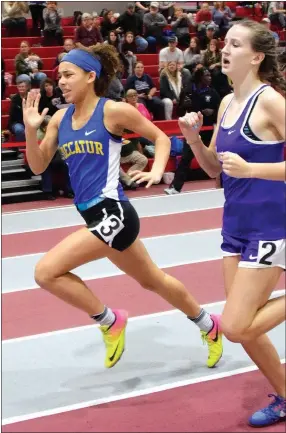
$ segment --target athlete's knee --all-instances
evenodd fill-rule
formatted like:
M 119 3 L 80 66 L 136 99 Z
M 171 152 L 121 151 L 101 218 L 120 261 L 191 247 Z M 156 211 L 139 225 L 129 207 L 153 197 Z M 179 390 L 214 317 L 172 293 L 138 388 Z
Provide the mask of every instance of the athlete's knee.
M 161 272 L 157 272 L 156 269 L 153 274 L 153 272 L 148 275 L 143 276 L 140 280 L 139 282 L 142 288 L 156 293 L 157 292 L 159 291 L 165 278 L 166 278 L 166 274 L 159 270 Z
M 52 271 L 51 267 L 50 267 L 43 261 L 39 261 L 36 266 L 35 269 L 34 274 L 34 278 L 36 282 L 40 287 L 45 289 L 48 290 L 55 277 Z
M 246 329 L 243 327 L 225 320 L 224 320 L 222 316 L 220 323 L 220 326 L 221 330 L 226 338 L 230 341 L 234 343 L 241 343 L 246 340 Z

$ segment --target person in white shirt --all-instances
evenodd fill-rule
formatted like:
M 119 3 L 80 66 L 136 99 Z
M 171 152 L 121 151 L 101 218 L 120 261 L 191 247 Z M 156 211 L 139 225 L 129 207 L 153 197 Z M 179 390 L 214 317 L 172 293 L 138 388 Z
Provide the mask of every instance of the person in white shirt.
M 168 47 L 163 48 L 159 53 L 159 69 L 160 71 L 166 67 L 169 61 L 170 62 L 176 62 L 179 70 L 183 68 L 184 62 L 183 52 L 178 47 L 177 49 L 178 40 L 176 36 L 171 36 L 169 39 L 168 43 Z

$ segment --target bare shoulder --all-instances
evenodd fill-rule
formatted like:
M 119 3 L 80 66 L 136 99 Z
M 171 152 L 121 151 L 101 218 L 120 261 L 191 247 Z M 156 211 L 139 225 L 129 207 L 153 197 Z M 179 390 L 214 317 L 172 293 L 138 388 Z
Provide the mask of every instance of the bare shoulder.
M 105 114 L 109 114 L 113 115 L 115 114 L 122 113 L 122 109 L 124 113 L 124 111 L 129 109 L 130 106 L 131 105 L 124 102 L 118 102 L 110 100 L 109 99 L 106 103 L 104 108 Z
M 52 116 L 50 123 L 52 122 L 52 125 L 55 126 L 59 127 L 60 124 L 68 108 L 64 108 L 59 110 Z
M 279 104 L 279 107 L 282 102 L 285 107 L 285 99 L 282 94 L 281 94 L 274 89 L 275 88 L 268 86 L 261 94 L 259 99 L 262 106 L 265 108 L 273 107 L 273 104 Z
M 220 108 L 222 110 L 224 110 L 230 102 L 233 97 L 233 93 L 231 93 L 227 94 L 221 101 Z

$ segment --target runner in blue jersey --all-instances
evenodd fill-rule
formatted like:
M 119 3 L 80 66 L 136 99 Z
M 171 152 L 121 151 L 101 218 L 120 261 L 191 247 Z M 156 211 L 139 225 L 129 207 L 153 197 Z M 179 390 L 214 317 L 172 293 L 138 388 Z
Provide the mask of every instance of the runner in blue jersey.
M 40 115 L 38 111 L 39 97 L 30 92 L 23 104 L 24 121 L 26 129 L 27 155 L 28 162 L 33 172 L 39 174 L 43 172 L 49 164 L 58 146 L 68 166 L 71 182 L 75 195 L 75 204 L 86 223 L 85 227 L 67 237 L 43 257 L 37 265 L 35 271 L 35 280 L 40 286 L 64 301 L 84 311 L 99 323 L 107 349 L 105 363 L 106 368 L 114 366 L 121 356 L 125 345 L 125 330 L 127 322 L 127 312 L 120 310 L 114 310 L 104 305 L 79 277 L 70 271 L 88 262 L 106 257 L 124 272 L 132 277 L 144 288 L 155 292 L 175 307 L 181 310 L 200 328 L 203 340 L 207 342 L 209 350 L 208 367 L 216 365 L 222 355 L 222 336 L 218 329 L 218 318 L 202 309 L 182 283 L 165 273 L 154 264 L 139 237 L 139 219 L 135 210 L 126 197 L 119 182 L 120 156 L 123 130 L 131 130 L 155 143 L 156 153 L 152 171 L 133 173 L 134 181 L 147 183 L 147 187 L 160 181 L 170 154 L 170 140 L 164 133 L 145 118 L 130 104 L 108 100 L 103 97 L 118 67 L 118 56 L 112 46 L 100 45 L 85 50 L 77 49 L 69 52 L 59 66 L 59 85 L 63 92 L 66 102 L 71 104 L 67 109 L 59 110 L 53 117 L 48 126 L 46 136 L 38 146 L 36 132 L 46 113 L 46 108 Z
M 222 331 L 229 340 L 242 343 L 244 348 L 274 388 L 273 400 L 267 407 L 254 413 L 249 419 L 249 423 L 254 426 L 264 426 L 285 420 L 285 366 L 281 364 L 278 354 L 266 333 L 285 320 L 285 296 L 270 300 L 270 296 L 285 268 L 285 182 L 275 181 L 247 177 L 232 177 L 227 172 L 223 172 L 220 159 L 227 160 L 228 152 L 236 154 L 257 167 L 267 164 L 276 165 L 276 170 L 283 166 L 283 160 L 285 137 L 285 99 L 271 85 L 285 88 L 285 83 L 278 71 L 274 36 L 259 23 L 247 20 L 236 24 L 228 31 L 222 53 L 222 71 L 232 80 L 234 92 L 223 99 L 219 112 L 217 125 L 209 148 L 204 146 L 199 135 L 203 117 L 201 113 L 190 113 L 179 120 L 181 129 L 202 168 L 212 177 L 216 177 L 222 173 L 225 198 L 222 234 L 223 239 L 222 248 L 224 259 L 224 277 L 227 299 L 220 323 Z

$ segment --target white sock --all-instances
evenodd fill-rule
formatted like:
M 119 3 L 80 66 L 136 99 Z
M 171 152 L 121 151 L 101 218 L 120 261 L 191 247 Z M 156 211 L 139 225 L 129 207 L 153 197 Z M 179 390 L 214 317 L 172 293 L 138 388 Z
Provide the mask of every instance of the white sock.
M 102 313 L 95 315 L 91 316 L 92 318 L 102 326 L 112 326 L 116 319 L 116 317 L 113 311 L 109 308 L 105 306 L 105 307 Z
M 207 332 L 207 333 L 210 332 L 214 325 L 214 323 L 209 313 L 207 312 L 203 309 L 201 309 L 200 315 L 194 318 L 193 318 L 189 316 L 187 317 L 196 324 L 200 329 L 201 330 Z

